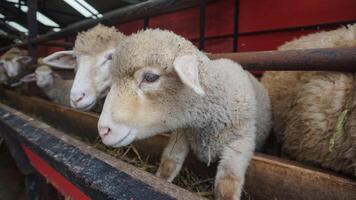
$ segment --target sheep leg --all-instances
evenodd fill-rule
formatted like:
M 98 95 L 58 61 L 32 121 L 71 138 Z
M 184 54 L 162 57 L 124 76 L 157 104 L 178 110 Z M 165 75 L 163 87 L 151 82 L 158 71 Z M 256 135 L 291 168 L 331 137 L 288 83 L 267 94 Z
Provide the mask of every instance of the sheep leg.
M 223 152 L 222 157 L 218 166 L 217 173 L 215 180 L 215 188 L 214 190 L 216 199 L 221 200 L 233 200 L 240 199 L 243 183 L 244 185 L 244 176 L 250 160 L 253 154 L 254 145 L 254 141 L 250 139 L 238 140 L 230 143 L 225 147 Z
M 173 180 L 178 174 L 182 167 L 184 161 L 189 151 L 189 147 L 188 142 L 183 132 L 181 131 L 177 131 L 173 133 L 172 133 L 169 140 L 168 144 L 165 148 L 162 155 L 160 165 L 157 172 L 156 171 L 156 176 L 163 178 L 169 181 L 170 182 L 174 181 Z

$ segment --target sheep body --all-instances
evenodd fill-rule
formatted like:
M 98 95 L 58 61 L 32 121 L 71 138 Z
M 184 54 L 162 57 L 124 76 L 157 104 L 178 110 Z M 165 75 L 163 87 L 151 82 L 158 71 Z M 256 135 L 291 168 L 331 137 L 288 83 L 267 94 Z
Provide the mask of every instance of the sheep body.
M 220 159 L 215 185 L 217 198 L 239 199 L 244 181 L 244 176 L 255 146 L 256 123 L 257 117 L 257 104 L 255 88 L 264 93 L 259 100 L 268 98 L 267 93 L 254 78 L 243 70 L 241 66 L 227 59 L 211 60 L 190 42 L 170 31 L 155 30 L 146 30 L 130 36 L 120 43 L 114 55 L 111 65 L 111 71 L 113 75 L 113 85 L 106 100 L 99 122 L 99 132 L 105 144 L 116 146 L 127 145 L 135 139 L 141 139 L 165 131 L 173 131 L 169 143 L 163 152 L 160 166 L 157 175 L 171 181 L 178 173 L 190 148 L 200 160 L 208 164 Z M 142 87 L 159 87 L 158 91 L 133 93 L 130 89 L 138 77 L 137 73 L 147 70 L 146 67 L 163 74 L 158 86 L 147 85 Z M 118 143 L 114 141 L 124 128 L 116 127 L 135 127 L 137 136 L 127 135 Z M 188 79 L 199 75 L 199 80 L 193 80 L 192 84 L 184 77 L 186 72 Z M 261 128 L 270 126 L 270 120 L 260 120 L 261 123 L 266 123 Z M 269 101 L 263 101 L 265 110 L 269 110 Z M 106 130 L 110 130 L 113 134 L 108 138 Z M 179 67 L 188 67 L 179 72 Z M 260 113 L 260 117 L 267 116 Z M 193 70 L 198 67 L 198 72 Z
M 262 78 L 262 82 L 268 90 L 271 99 L 272 105 L 274 125 L 274 129 L 278 137 L 282 144 L 282 153 L 296 160 L 330 169 L 351 175 L 356 177 L 356 110 L 353 106 L 346 118 L 345 126 L 341 129 L 341 134 L 336 134 L 338 125 L 346 108 L 346 104 L 351 105 L 356 103 L 356 96 L 353 100 L 354 102 L 348 103 L 356 91 L 355 77 L 351 73 L 331 72 L 300 72 L 266 72 Z M 344 47 L 356 47 L 356 25 L 352 25 L 327 32 L 322 32 L 308 35 L 282 45 L 279 49 L 280 50 L 318 48 Z M 334 140 L 335 144 L 331 144 Z

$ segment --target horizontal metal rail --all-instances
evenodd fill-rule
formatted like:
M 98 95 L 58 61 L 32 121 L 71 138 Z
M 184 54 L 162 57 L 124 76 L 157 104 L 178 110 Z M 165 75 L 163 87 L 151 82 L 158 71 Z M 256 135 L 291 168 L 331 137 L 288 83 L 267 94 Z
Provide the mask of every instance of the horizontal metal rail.
M 214 59 L 225 58 L 233 60 L 241 64 L 245 70 L 250 70 L 295 71 L 335 71 L 356 72 L 356 48 L 325 48 L 323 49 L 313 49 L 297 50 L 275 51 L 248 52 L 244 53 L 231 53 L 213 54 L 209 54 L 210 59 Z
M 326 48 L 322 49 L 309 49 L 297 50 L 275 51 L 244 52 L 242 53 L 230 53 L 208 54 L 211 59 L 216 59 L 225 58 L 233 60 L 241 64 L 243 68 L 247 70 L 268 71 L 331 71 L 354 72 L 356 71 L 356 48 Z M 70 43 L 58 43 L 64 46 L 70 47 Z
M 247 173 L 245 188 L 251 199 L 261 200 L 268 199 L 287 199 L 291 200 L 304 199 L 326 200 L 337 199 L 352 199 L 356 194 L 356 181 L 338 176 L 333 173 L 305 166 L 301 164 L 272 156 L 257 153 L 253 158 Z M 56 128 L 60 128 L 67 133 L 75 134 L 80 137 L 91 139 L 97 137 L 97 132 L 96 123 L 99 116 L 85 113 L 61 106 L 33 97 L 24 97 L 13 92 L 0 90 L 0 95 L 8 102 L 17 109 L 26 113 L 34 114 Z M 159 135 L 146 140 L 138 141 L 135 146 L 142 156 L 149 156 L 154 162 L 158 162 L 162 150 L 167 143 L 168 139 L 167 135 Z M 203 176 L 207 174 L 213 175 L 216 170 L 214 165 L 208 168 L 194 156 L 190 154 L 184 165 L 195 173 Z M 69 137 L 65 140 L 70 141 Z

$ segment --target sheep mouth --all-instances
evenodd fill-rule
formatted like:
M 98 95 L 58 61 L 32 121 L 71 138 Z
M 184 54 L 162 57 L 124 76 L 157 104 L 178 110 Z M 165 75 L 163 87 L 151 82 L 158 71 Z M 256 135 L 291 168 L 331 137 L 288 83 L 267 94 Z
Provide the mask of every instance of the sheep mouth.
M 93 102 L 89 104 L 82 107 L 77 107 L 78 110 L 85 111 L 89 110 L 94 107 L 94 106 L 96 103 L 94 100 Z
M 115 147 L 120 147 L 120 145 L 131 133 L 131 129 L 130 129 L 125 136 L 118 141 L 116 142 L 112 145 L 110 146 Z

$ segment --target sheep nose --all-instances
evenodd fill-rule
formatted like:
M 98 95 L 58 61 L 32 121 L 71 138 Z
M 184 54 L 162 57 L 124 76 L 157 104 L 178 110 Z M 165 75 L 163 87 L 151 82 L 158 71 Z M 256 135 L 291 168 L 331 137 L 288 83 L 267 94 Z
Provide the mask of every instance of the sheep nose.
M 71 100 L 72 98 L 73 103 L 77 103 L 81 101 L 86 95 L 85 93 L 80 93 L 72 95 Z
M 112 130 L 108 127 L 102 127 L 100 128 L 99 129 L 99 134 L 101 138 L 103 138 L 109 135 L 111 131 Z

